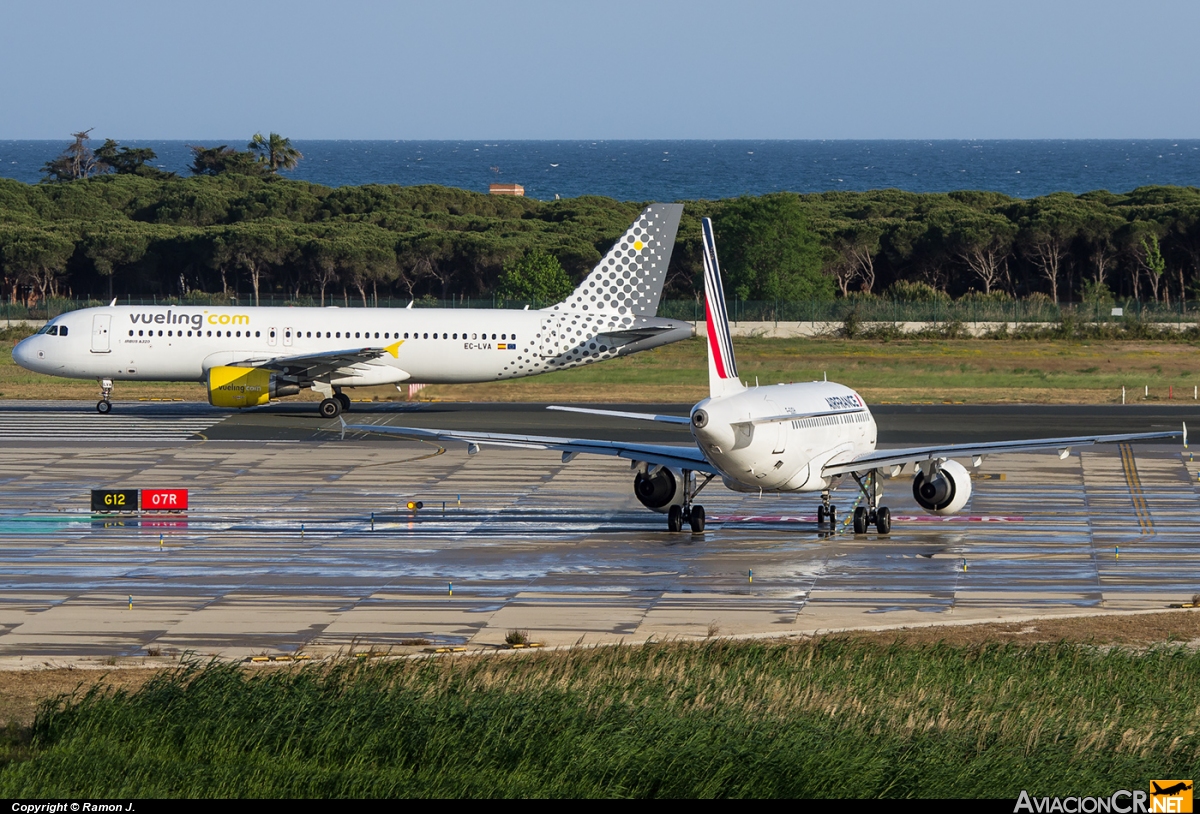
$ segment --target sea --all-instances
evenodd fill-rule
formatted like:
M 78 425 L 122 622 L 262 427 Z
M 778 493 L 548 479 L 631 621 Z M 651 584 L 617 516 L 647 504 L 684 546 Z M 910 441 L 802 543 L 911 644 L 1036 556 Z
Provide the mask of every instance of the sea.
M 544 200 L 594 195 L 629 201 L 661 201 L 713 199 L 787 191 L 803 193 L 891 188 L 914 192 L 989 190 L 1024 199 L 1061 191 L 1080 193 L 1101 189 L 1120 193 L 1145 185 L 1200 185 L 1200 140 L 969 140 L 893 141 L 813 140 L 426 141 L 296 140 L 292 144 L 303 153 L 303 161 L 286 176 L 328 186 L 375 184 L 436 184 L 486 193 L 491 183 L 522 184 L 526 196 Z M 33 184 L 42 179 L 41 168 L 68 146 L 67 140 L 0 141 L 0 175 Z M 179 141 L 121 141 L 124 146 L 153 148 L 160 168 L 187 176 L 192 145 L 246 148 L 243 139 Z

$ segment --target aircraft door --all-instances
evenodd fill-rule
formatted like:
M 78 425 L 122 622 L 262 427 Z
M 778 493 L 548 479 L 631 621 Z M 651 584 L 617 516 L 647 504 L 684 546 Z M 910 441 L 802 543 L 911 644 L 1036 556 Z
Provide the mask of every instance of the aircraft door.
M 268 344 L 273 347 L 277 345 L 277 327 L 269 327 L 268 332 Z
M 777 429 L 776 438 L 774 445 L 773 454 L 783 454 L 786 450 L 788 430 L 790 429 L 790 422 L 776 422 Z
M 293 344 L 292 339 L 292 330 L 290 327 L 286 327 L 282 330 L 284 331 L 283 344 L 286 346 L 290 346 Z
M 94 353 L 107 353 L 111 351 L 110 342 L 110 333 L 112 317 L 110 314 L 96 314 L 93 319 L 93 324 L 91 342 L 91 351 Z
M 785 452 L 787 443 L 788 434 L 791 428 L 791 422 L 787 421 L 774 422 L 769 436 L 773 438 L 773 445 L 772 454 L 781 454 Z M 767 403 L 778 409 L 774 402 L 768 401 Z M 779 410 L 780 415 L 785 411 Z M 792 410 L 788 410 L 785 412 L 792 412 Z
M 550 358 L 558 356 L 568 350 L 570 345 L 565 335 L 560 315 L 554 314 L 543 318 L 540 329 L 540 353 L 542 357 Z

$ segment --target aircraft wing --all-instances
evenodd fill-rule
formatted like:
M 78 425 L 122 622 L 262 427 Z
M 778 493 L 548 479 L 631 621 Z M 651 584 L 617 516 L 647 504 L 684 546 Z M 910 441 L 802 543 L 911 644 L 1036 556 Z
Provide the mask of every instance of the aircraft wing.
M 403 339 L 388 346 L 338 350 L 316 353 L 265 358 L 251 358 L 238 363 L 272 370 L 293 377 L 316 380 L 340 370 L 359 364 L 370 362 L 389 354 L 396 358 L 399 346 L 403 344 Z M 350 370 L 347 375 L 354 375 Z
M 822 468 L 822 477 L 853 473 L 862 473 L 875 469 L 898 467 L 922 461 L 980 457 L 993 454 L 1036 451 L 1056 449 L 1063 458 L 1074 447 L 1099 444 L 1172 439 L 1182 437 L 1185 445 L 1187 441 L 1185 424 L 1181 431 L 1068 437 L 962 444 L 882 450 L 871 453 L 849 462 L 833 463 Z
M 477 452 L 479 446 L 487 444 L 510 447 L 561 451 L 565 462 L 581 453 L 615 456 L 637 461 L 718 475 L 718 470 L 704 458 L 700 450 L 693 445 L 643 444 L 540 436 L 427 429 L 369 424 L 347 424 L 342 420 L 343 430 L 399 435 L 404 437 L 433 439 L 442 442 L 459 442 L 467 444 L 469 454 Z

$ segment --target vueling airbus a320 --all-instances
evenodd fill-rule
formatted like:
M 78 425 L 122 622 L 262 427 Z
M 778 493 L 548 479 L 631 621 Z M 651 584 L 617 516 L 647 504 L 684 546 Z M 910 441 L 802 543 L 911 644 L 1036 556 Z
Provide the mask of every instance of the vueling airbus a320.
M 27 370 L 64 377 L 98 379 L 102 389 L 97 411 L 109 413 L 114 380 L 196 381 L 206 383 L 211 405 L 244 409 L 309 388 L 323 395 L 319 410 L 324 417 L 336 417 L 351 404 L 343 388 L 410 383 L 473 383 L 517 378 L 583 365 L 652 348 L 692 336 L 690 323 L 655 317 L 683 208 L 673 203 L 648 206 L 566 301 L 542 310 L 255 308 L 164 306 L 111 306 L 78 310 L 58 316 L 13 349 L 14 360 Z

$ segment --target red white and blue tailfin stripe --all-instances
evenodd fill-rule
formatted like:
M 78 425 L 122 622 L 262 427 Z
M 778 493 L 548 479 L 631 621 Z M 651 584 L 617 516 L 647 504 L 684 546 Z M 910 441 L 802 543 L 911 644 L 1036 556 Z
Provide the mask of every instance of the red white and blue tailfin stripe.
M 710 396 L 714 397 L 732 394 L 745 389 L 738 377 L 724 295 L 711 220 L 705 217 L 702 221 L 702 248 L 705 284 L 705 302 L 710 388 Z

